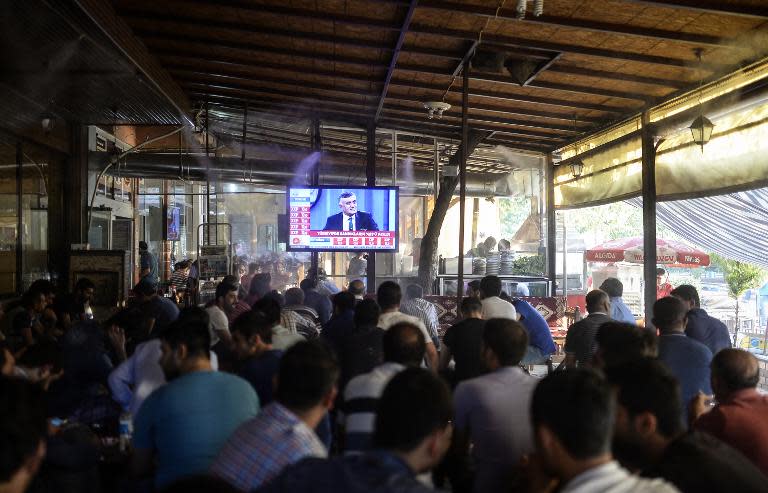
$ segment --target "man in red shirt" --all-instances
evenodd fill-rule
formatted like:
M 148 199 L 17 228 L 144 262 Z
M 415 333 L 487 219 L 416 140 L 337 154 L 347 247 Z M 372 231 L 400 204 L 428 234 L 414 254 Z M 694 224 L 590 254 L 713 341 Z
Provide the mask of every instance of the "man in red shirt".
M 759 379 L 759 366 L 757 358 L 747 351 L 728 348 L 717 353 L 711 362 L 711 385 L 718 404 L 707 413 L 706 396 L 699 394 L 691 404 L 693 429 L 709 433 L 740 451 L 768 476 L 768 395 L 761 395 L 756 389 Z
M 673 286 L 668 282 L 668 274 L 666 280 L 664 277 L 666 273 L 665 269 L 661 268 L 657 268 L 656 286 L 657 296 L 657 300 L 665 297 L 670 296 L 671 291 L 673 290 Z

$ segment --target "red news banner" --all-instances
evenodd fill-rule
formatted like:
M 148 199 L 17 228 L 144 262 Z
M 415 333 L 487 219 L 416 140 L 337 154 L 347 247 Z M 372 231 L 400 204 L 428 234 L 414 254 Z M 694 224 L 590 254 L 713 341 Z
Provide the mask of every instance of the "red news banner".
M 309 231 L 309 237 L 323 237 L 332 238 L 333 246 L 393 246 L 396 233 L 392 231 Z

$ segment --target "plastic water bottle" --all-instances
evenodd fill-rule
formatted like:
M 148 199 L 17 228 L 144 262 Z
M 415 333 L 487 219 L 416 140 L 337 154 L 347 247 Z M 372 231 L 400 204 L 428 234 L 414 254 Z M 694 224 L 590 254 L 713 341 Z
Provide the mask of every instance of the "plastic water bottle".
M 125 412 L 121 414 L 119 421 L 119 447 L 121 452 L 126 452 L 130 447 L 132 436 L 133 430 L 132 421 L 132 417 L 129 412 Z

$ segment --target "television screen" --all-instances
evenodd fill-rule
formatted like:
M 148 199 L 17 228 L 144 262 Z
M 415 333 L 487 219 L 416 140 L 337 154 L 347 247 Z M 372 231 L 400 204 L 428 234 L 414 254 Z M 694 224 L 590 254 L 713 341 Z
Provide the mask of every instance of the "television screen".
M 287 249 L 291 251 L 348 251 L 361 250 L 396 251 L 398 234 L 398 187 L 343 187 L 337 186 L 291 187 L 287 190 L 287 208 L 289 219 L 289 232 Z

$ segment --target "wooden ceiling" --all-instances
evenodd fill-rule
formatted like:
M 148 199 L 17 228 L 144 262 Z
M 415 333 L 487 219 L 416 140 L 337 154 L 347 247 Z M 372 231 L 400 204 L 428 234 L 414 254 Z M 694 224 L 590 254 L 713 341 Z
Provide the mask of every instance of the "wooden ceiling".
M 527 3 L 525 19 L 516 19 L 516 1 L 472 0 L 281 0 L 111 0 L 116 11 L 198 108 L 207 102 L 220 119 L 241 114 L 246 104 L 252 112 L 305 118 L 315 116 L 337 122 L 364 123 L 375 120 L 379 127 L 403 130 L 456 139 L 460 132 L 462 62 L 471 54 L 501 53 L 500 58 L 530 66 L 519 84 L 506 70 L 488 71 L 473 65 L 469 77 L 469 122 L 472 127 L 491 131 L 491 142 L 526 151 L 548 152 L 687 90 L 766 55 L 768 48 L 768 6 L 761 0 L 544 0 L 544 14 L 535 18 L 533 1 Z M 441 119 L 428 119 L 422 102 L 443 100 L 453 106 Z

